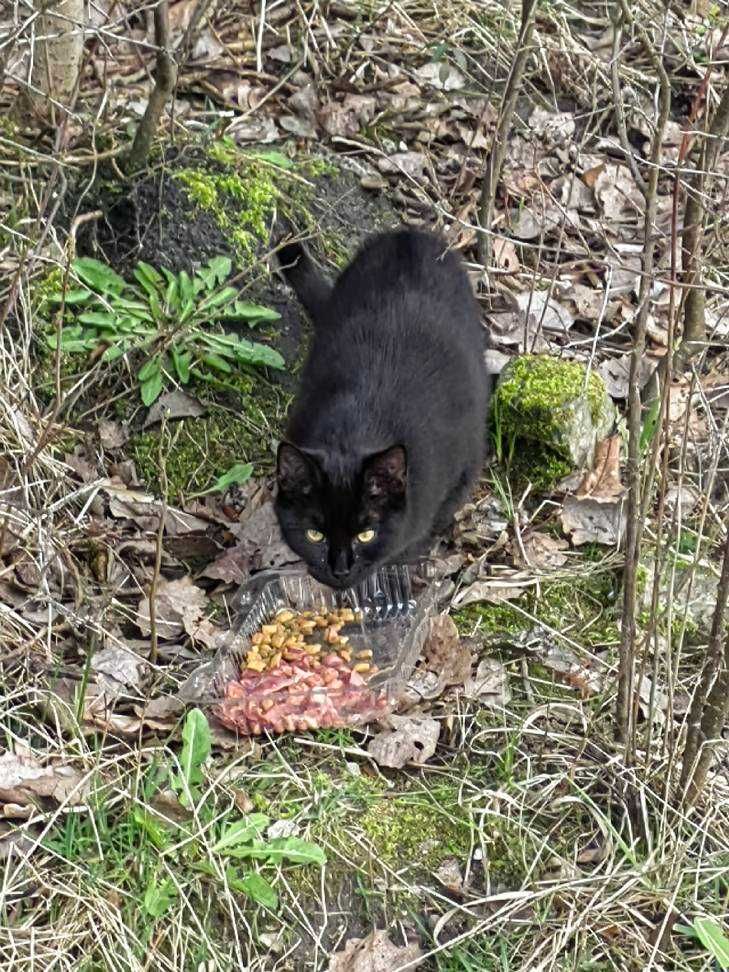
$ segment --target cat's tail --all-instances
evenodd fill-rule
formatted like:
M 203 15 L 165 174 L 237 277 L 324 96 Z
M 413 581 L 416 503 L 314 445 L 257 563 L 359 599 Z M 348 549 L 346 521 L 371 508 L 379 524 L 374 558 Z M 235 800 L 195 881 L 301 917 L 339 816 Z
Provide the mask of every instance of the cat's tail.
M 285 278 L 296 294 L 299 300 L 315 324 L 321 322 L 333 288 L 301 243 L 296 240 L 284 244 L 277 252 L 280 268 Z

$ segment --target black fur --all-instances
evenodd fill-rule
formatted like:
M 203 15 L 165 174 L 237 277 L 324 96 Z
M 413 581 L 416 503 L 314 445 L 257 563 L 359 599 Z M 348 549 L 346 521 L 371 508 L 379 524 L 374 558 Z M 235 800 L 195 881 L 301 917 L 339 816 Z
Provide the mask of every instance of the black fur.
M 277 512 L 286 542 L 305 561 L 313 577 L 332 587 L 351 587 L 382 563 L 403 562 L 425 551 L 435 535 L 446 529 L 479 473 L 485 456 L 487 411 L 490 387 L 484 364 L 485 335 L 467 276 L 459 259 L 434 235 L 407 230 L 373 236 L 331 288 L 299 244 L 288 244 L 280 253 L 285 274 L 314 320 L 314 334 L 297 398 L 289 417 L 286 441 L 279 446 Z M 371 543 L 359 542 L 356 536 L 371 528 L 377 532 Z M 305 531 L 316 530 L 325 540 L 312 543 Z

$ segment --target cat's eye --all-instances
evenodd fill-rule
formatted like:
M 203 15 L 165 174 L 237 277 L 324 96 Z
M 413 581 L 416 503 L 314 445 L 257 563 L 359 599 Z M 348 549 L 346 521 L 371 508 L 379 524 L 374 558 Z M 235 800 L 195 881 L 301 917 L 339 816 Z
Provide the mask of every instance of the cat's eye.
M 306 529 L 306 537 L 310 542 L 315 543 L 321 543 L 324 539 L 324 534 L 314 529 Z
M 358 542 L 365 544 L 370 543 L 374 539 L 376 534 L 375 530 L 371 529 L 367 529 L 359 533 L 356 538 Z

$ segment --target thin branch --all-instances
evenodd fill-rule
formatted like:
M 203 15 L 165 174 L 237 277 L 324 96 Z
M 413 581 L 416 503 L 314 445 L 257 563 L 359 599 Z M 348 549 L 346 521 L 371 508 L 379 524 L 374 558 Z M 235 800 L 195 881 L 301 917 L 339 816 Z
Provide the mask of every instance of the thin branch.
M 727 531 L 724 547 L 722 567 L 707 654 L 699 685 L 693 697 L 689 714 L 687 732 L 682 764 L 681 785 L 686 801 L 690 804 L 695 802 L 704 786 L 712 755 L 711 740 L 719 738 L 729 712 L 729 637 L 725 629 L 725 621 L 729 592 L 729 531 Z
M 645 210 L 643 238 L 642 270 L 639 295 L 639 307 L 634 324 L 628 399 L 628 455 L 626 475 L 628 491 L 626 521 L 626 547 L 623 577 L 623 602 L 616 716 L 616 733 L 626 745 L 626 760 L 632 763 L 635 741 L 635 714 L 633 701 L 635 681 L 637 576 L 641 542 L 644 524 L 641 515 L 641 494 L 640 445 L 642 418 L 639 377 L 646 344 L 646 329 L 654 262 L 654 230 L 656 219 L 660 153 L 671 104 L 670 82 L 660 56 L 642 25 L 635 24 L 645 52 L 652 63 L 659 83 L 658 97 L 659 112 L 653 135 L 647 181 L 644 188 Z M 634 24 L 627 0 L 620 0 L 623 23 Z
M 147 163 L 153 139 L 158 128 L 160 119 L 165 106 L 173 91 L 177 78 L 177 65 L 170 52 L 170 38 L 168 0 L 161 0 L 154 9 L 155 43 L 157 47 L 155 81 L 144 115 L 140 122 L 136 132 L 133 144 L 126 161 L 125 170 L 130 173 L 143 169 Z
M 701 254 L 704 228 L 705 206 L 705 197 L 724 140 L 729 134 L 729 80 L 719 104 L 715 111 L 707 132 L 702 139 L 700 163 L 688 183 L 682 238 L 684 281 L 688 286 L 684 307 L 684 328 L 683 341 L 677 355 L 679 369 L 684 370 L 689 361 L 706 345 L 705 303 L 706 297 L 703 281 Z
M 487 162 L 482 185 L 479 216 L 481 231 L 478 242 L 478 261 L 485 267 L 491 266 L 492 250 L 491 226 L 493 222 L 496 194 L 506 152 L 508 136 L 527 61 L 531 51 L 530 47 L 534 24 L 537 0 L 522 0 L 521 25 L 515 54 L 503 94 L 498 122 Z

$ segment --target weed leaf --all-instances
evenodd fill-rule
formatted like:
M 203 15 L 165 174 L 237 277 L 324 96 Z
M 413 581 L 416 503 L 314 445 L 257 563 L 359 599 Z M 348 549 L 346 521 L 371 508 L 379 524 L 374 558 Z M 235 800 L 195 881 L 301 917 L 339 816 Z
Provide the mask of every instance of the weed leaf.
M 84 257 L 73 261 L 72 267 L 76 274 L 83 282 L 104 294 L 119 294 L 127 284 L 123 278 L 108 265 L 90 257 Z
M 183 746 L 180 758 L 181 777 L 178 781 L 178 788 L 182 789 L 181 804 L 187 805 L 186 790 L 192 794 L 197 786 L 203 782 L 201 767 L 210 754 L 211 748 L 211 733 L 207 719 L 201 709 L 192 709 L 187 715 L 182 733 Z
M 278 894 L 268 881 L 257 873 L 249 873 L 240 878 L 234 869 L 229 869 L 226 874 L 229 885 L 233 890 L 246 894 L 252 900 L 270 910 L 276 910 L 278 906 Z
M 221 475 L 211 487 L 199 495 L 206 495 L 212 493 L 222 492 L 232 485 L 241 485 L 250 479 L 254 466 L 250 463 L 235 463 L 228 471 Z
M 719 924 L 715 919 L 709 917 L 695 918 L 693 925 L 694 931 L 704 947 L 717 962 L 721 969 L 729 969 L 729 940 Z
M 230 856 L 240 859 L 248 858 L 261 860 L 271 863 L 277 863 L 285 860 L 295 863 L 316 864 L 322 867 L 326 862 L 326 856 L 323 850 L 317 845 L 296 837 L 276 838 L 267 842 L 255 841 L 249 846 L 233 848 L 230 852 Z
M 261 813 L 253 813 L 240 820 L 236 821 L 226 829 L 212 849 L 215 853 L 223 853 L 231 848 L 259 837 L 264 828 L 268 825 L 270 818 Z
M 159 918 L 167 911 L 174 902 L 177 896 L 177 891 L 172 880 L 168 878 L 158 884 L 154 879 L 150 883 L 145 892 L 143 900 L 143 907 L 146 913 L 154 918 Z

